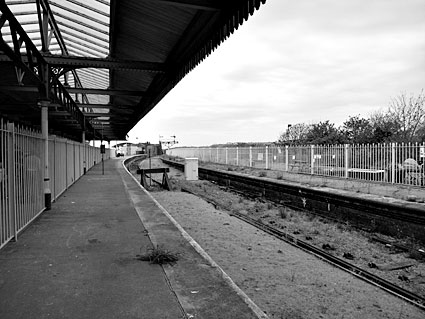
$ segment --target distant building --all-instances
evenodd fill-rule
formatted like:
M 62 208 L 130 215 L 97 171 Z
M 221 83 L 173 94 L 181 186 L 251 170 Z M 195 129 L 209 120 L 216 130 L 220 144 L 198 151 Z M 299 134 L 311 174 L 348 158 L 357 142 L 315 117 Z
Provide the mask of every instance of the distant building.
M 124 143 L 119 143 L 114 146 L 115 150 L 115 157 L 125 156 L 129 156 L 139 154 L 149 154 L 152 156 L 162 155 L 162 150 L 160 144 L 140 143 L 136 144 L 128 142 L 122 142 Z

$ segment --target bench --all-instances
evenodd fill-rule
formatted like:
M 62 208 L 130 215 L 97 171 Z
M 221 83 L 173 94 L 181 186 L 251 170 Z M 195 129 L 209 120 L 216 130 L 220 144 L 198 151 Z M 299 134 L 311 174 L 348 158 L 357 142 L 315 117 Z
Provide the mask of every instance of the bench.
M 310 166 L 308 162 L 307 161 L 299 160 L 291 160 L 288 165 L 290 169 L 288 170 L 290 171 L 294 171 L 295 167 L 297 170 L 296 172 L 307 172 L 310 170 Z
M 146 183 L 146 178 L 147 174 L 157 174 L 162 173 L 163 175 L 162 181 L 161 185 L 164 189 L 171 190 L 171 185 L 168 176 L 169 168 L 167 167 L 158 167 L 158 168 L 138 169 L 136 173 L 141 175 L 141 179 L 140 183 L 144 188 L 148 188 L 147 181 Z

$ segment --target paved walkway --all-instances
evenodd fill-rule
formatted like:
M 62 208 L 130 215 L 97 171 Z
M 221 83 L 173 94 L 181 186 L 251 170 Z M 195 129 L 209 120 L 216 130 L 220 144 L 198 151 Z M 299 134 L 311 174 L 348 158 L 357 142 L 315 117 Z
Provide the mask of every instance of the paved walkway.
M 0 251 L 0 319 L 15 318 L 150 318 L 256 318 L 261 317 L 253 306 L 231 287 L 217 268 L 199 254 L 166 215 L 124 170 L 120 160 L 105 161 L 105 172 L 103 176 L 100 164 L 93 168 L 60 197 L 52 206 L 52 210 L 46 212 L 25 231 L 16 242 L 12 242 Z M 165 246 L 172 251 L 179 252 L 180 260 L 173 266 L 161 266 L 135 260 L 136 254 L 146 253 L 146 249 L 152 247 L 152 243 Z

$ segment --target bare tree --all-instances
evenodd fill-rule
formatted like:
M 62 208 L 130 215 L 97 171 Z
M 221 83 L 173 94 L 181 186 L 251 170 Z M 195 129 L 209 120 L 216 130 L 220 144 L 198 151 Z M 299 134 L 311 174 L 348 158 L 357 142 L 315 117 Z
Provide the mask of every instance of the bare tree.
M 398 96 L 392 99 L 389 106 L 388 114 L 394 124 L 396 122 L 399 129 L 397 136 L 402 140 L 407 141 L 412 141 L 416 140 L 418 130 L 425 125 L 425 97 L 423 89 L 418 96 L 411 95 L 407 97 L 406 93 L 402 93 Z
M 287 130 L 280 135 L 278 141 L 278 143 L 285 144 L 302 144 L 306 142 L 306 137 L 309 131 L 310 131 L 311 125 L 310 125 L 303 123 L 298 123 L 294 125 L 288 125 L 288 126 Z
M 388 112 L 381 109 L 370 114 L 369 120 L 372 128 L 372 143 L 381 143 L 401 141 L 398 136 L 398 132 L 400 131 L 400 125 L 398 121 L 394 121 L 393 116 L 388 113 Z

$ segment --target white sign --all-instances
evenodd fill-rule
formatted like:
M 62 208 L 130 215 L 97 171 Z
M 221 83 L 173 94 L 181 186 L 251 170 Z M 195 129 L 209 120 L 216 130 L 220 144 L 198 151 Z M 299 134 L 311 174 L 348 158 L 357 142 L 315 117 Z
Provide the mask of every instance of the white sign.
M 425 156 L 425 147 L 420 147 L 420 158 L 424 158 Z
M 263 153 L 258 153 L 258 161 L 262 161 L 263 159 Z

